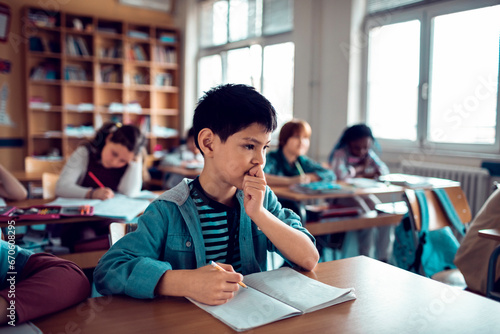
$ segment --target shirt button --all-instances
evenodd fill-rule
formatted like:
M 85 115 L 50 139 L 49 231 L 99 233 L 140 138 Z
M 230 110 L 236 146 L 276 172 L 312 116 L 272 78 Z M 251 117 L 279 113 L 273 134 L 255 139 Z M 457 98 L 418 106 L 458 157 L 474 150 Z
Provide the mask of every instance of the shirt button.
M 189 241 L 187 241 L 185 245 L 187 246 L 185 247 L 191 247 L 191 242 Z

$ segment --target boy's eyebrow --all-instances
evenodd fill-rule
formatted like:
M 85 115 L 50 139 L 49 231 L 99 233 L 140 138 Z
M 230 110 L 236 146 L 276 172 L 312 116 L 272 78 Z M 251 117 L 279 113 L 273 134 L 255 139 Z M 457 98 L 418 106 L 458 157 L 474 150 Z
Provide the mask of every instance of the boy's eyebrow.
M 243 140 L 247 140 L 253 142 L 257 144 L 262 145 L 262 142 L 261 142 L 255 138 L 251 137 L 246 137 L 244 138 L 243 139 Z M 272 141 L 270 140 L 265 143 L 266 145 L 270 143 Z

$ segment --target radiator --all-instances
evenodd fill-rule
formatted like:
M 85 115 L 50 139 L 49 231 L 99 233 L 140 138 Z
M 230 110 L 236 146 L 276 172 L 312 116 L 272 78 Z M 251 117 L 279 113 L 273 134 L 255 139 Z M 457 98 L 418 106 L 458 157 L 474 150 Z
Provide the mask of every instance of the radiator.
M 462 188 L 468 200 L 472 215 L 474 217 L 491 193 L 492 189 L 492 179 L 487 169 L 476 167 L 461 166 L 435 163 L 420 163 L 416 164 L 409 161 L 403 161 L 401 166 L 403 173 L 424 176 L 448 179 L 460 182 Z

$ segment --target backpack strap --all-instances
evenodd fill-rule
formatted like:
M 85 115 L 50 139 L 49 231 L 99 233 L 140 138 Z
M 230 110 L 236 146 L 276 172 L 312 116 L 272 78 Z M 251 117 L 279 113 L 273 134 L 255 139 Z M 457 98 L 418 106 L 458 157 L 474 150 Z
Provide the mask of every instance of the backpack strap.
M 423 248 L 426 242 L 426 238 L 428 230 L 429 224 L 429 215 L 427 201 L 424 190 L 420 189 L 414 190 L 420 209 L 421 223 L 420 231 L 418 233 L 418 243 L 417 248 L 415 252 L 415 259 L 413 263 L 409 269 L 417 273 L 421 273 L 421 259 L 423 251 Z
M 436 195 L 442 206 L 449 220 L 454 228 L 463 236 L 465 235 L 465 227 L 462 223 L 448 195 L 444 189 L 440 188 L 438 189 L 433 189 L 433 191 Z
M 416 189 L 415 192 L 416 197 L 420 208 L 421 224 L 419 235 L 428 232 L 429 224 L 429 215 L 427 201 L 425 194 L 425 191 L 421 189 Z

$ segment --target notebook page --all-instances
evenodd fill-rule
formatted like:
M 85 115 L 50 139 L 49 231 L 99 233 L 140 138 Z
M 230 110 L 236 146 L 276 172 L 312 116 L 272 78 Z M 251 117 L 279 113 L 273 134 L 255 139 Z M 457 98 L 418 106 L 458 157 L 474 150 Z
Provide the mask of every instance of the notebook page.
M 298 309 L 305 313 L 310 312 L 356 298 L 353 289 L 344 289 L 338 288 L 328 285 L 307 277 L 290 268 L 285 267 L 275 270 L 246 275 L 244 279 L 245 284 L 273 297 Z
M 120 218 L 124 219 L 128 221 L 132 219 L 143 212 L 147 208 L 150 203 L 150 200 L 137 199 L 133 199 L 123 195 L 119 194 L 115 194 L 113 198 L 102 201 L 94 206 L 94 215 L 98 216 L 114 218 Z
M 192 302 L 199 307 L 203 309 L 232 328 L 237 331 L 242 331 L 270 323 L 282 319 L 296 315 L 301 314 L 299 310 L 295 309 L 256 290 L 248 286 L 248 289 L 240 288 L 233 299 L 223 305 L 211 306 L 203 304 L 188 298 Z

